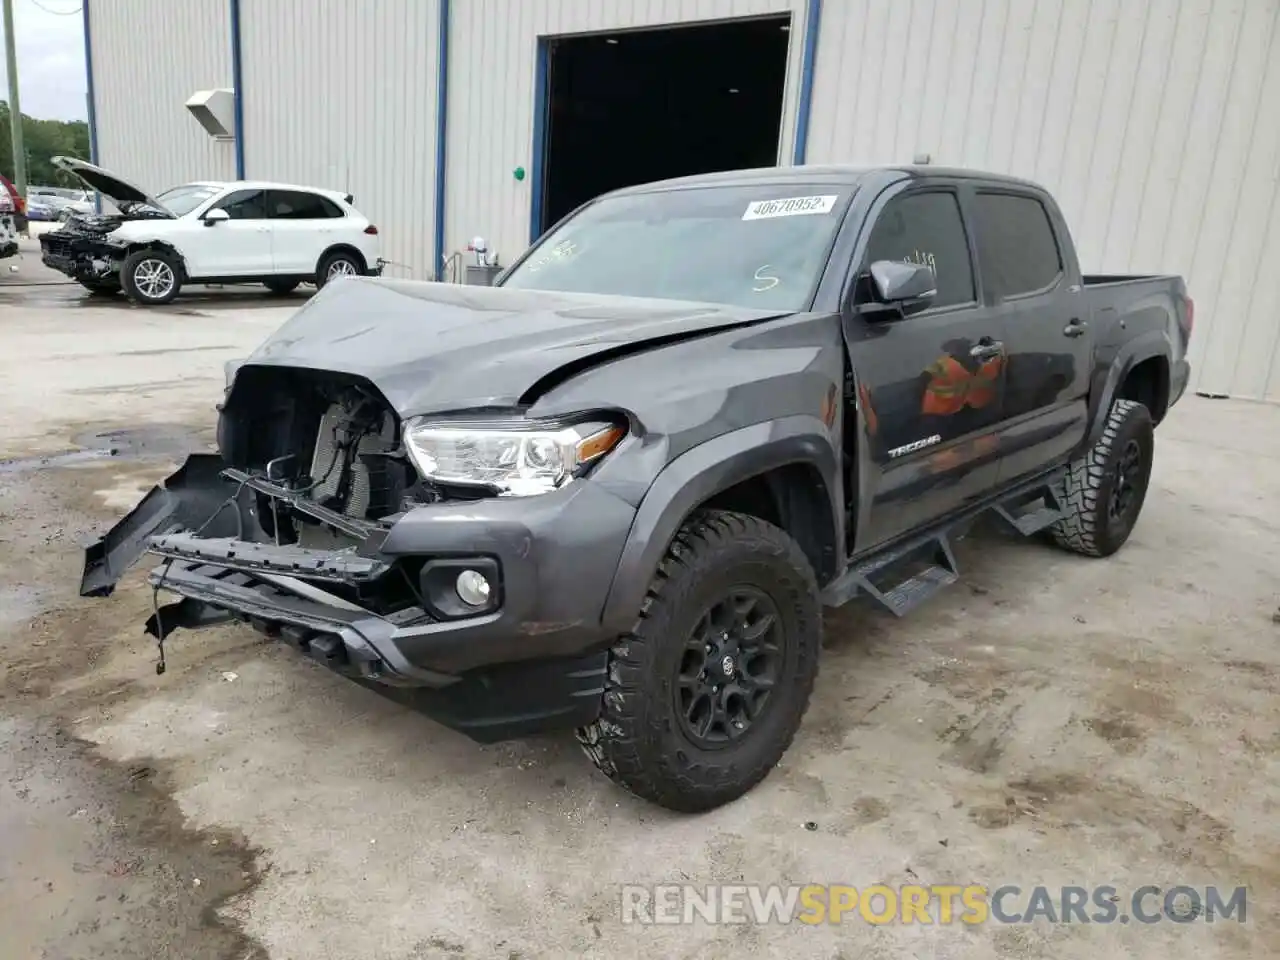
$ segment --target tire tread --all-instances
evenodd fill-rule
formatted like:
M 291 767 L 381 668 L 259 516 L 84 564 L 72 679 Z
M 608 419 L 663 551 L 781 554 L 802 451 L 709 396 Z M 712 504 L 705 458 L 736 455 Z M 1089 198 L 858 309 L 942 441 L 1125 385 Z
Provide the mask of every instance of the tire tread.
M 792 743 L 816 680 L 818 652 L 820 648 L 821 614 L 816 604 L 817 584 L 812 568 L 797 543 L 782 530 L 754 516 L 728 511 L 702 511 L 692 516 L 676 534 L 653 577 L 632 630 L 618 638 L 611 648 L 601 717 L 577 732 L 580 743 L 595 766 L 606 776 L 638 796 L 673 810 L 693 812 L 709 809 L 741 795 L 763 780 Z M 765 756 L 742 775 L 715 777 L 716 768 L 694 764 L 682 769 L 672 757 L 646 755 L 644 723 L 655 724 L 655 719 L 642 717 L 650 649 L 658 640 L 650 635 L 652 624 L 666 608 L 680 602 L 674 588 L 690 584 L 700 559 L 712 555 L 730 542 L 779 555 L 799 575 L 790 597 L 777 596 L 778 604 L 795 603 L 802 610 L 806 599 L 797 595 L 807 590 L 815 606 L 817 638 L 811 649 L 800 643 L 801 663 L 793 682 L 800 688 L 791 708 L 799 714 Z
M 1146 409 L 1134 400 L 1114 400 L 1100 438 L 1086 454 L 1069 464 L 1060 502 L 1065 515 L 1049 528 L 1049 534 L 1059 546 L 1085 556 L 1100 557 L 1107 554 L 1100 541 L 1099 516 L 1099 499 L 1107 474 L 1107 466 L 1122 430 L 1128 420 Z

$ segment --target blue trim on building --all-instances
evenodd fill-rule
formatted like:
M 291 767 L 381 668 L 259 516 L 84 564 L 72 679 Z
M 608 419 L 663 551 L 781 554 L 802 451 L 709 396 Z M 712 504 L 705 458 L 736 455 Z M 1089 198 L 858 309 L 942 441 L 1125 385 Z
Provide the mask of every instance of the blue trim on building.
M 88 0 L 84 0 L 81 5 L 82 21 L 84 25 L 84 99 L 88 113 L 88 160 L 92 164 L 97 164 L 97 101 L 93 95 L 93 34 L 88 13 Z M 102 194 L 93 190 L 93 211 L 102 213 Z
M 549 72 L 551 49 L 550 38 L 539 37 L 537 42 L 534 93 L 533 135 L 529 177 L 531 194 L 530 211 L 530 243 L 536 241 L 541 234 L 544 188 L 544 161 L 547 148 L 547 129 L 549 117 Z
M 240 0 L 229 0 L 232 81 L 234 90 L 235 162 L 237 180 L 245 180 L 245 168 L 243 106 L 243 77 L 242 72 Z
M 82 0 L 82 14 L 87 100 L 87 121 L 89 138 L 90 162 L 97 164 L 99 160 L 95 93 L 91 35 L 90 0 Z
M 447 94 L 449 65 L 450 0 L 438 0 L 438 41 L 436 128 L 436 150 L 434 176 L 434 269 L 432 275 L 436 280 L 444 280 L 445 243 L 447 131 Z
M 819 38 L 822 7 L 822 0 L 808 0 L 801 72 L 800 87 L 796 121 L 793 160 L 794 165 L 801 165 L 805 163 L 815 74 L 816 57 Z

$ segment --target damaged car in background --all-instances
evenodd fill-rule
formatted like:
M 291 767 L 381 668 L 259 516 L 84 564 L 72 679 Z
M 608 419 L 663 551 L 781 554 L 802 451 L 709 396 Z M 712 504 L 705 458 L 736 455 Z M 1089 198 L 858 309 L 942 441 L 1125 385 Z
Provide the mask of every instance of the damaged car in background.
M 812 692 L 821 648 L 822 610 L 862 596 L 901 616 L 958 578 L 953 542 L 982 514 L 1088 557 L 1120 550 L 1138 521 L 1151 473 L 1154 429 L 1186 389 L 1193 306 L 1178 276 L 1083 276 L 1060 209 L 1041 187 L 1009 178 L 933 167 L 861 170 L 799 167 L 718 174 L 625 189 L 588 203 L 552 230 L 488 288 L 376 279 L 329 285 L 229 373 L 217 425 L 218 454 L 196 454 L 86 552 L 81 594 L 102 597 L 145 552 L 161 559 L 149 577 L 156 606 L 146 628 L 163 645 L 174 630 L 239 620 L 361 683 L 394 694 L 481 742 L 573 728 L 595 766 L 638 795 L 678 811 L 706 810 L 741 796 L 770 772 L 795 736 Z
M 0 175 L 0 260 L 16 256 L 19 252 L 19 236 L 25 228 L 24 204 L 20 194 L 6 178 Z
M 124 179 L 77 158 L 55 157 L 52 162 L 110 201 L 118 213 L 72 212 L 58 229 L 40 236 L 42 262 L 97 294 L 125 293 L 135 304 L 160 305 L 173 301 L 187 284 L 261 283 L 273 294 L 288 294 L 305 282 L 320 287 L 338 277 L 379 275 L 383 268 L 377 227 L 352 206 L 354 197 L 333 191 L 293 185 L 242 181 L 187 183 L 153 197 Z

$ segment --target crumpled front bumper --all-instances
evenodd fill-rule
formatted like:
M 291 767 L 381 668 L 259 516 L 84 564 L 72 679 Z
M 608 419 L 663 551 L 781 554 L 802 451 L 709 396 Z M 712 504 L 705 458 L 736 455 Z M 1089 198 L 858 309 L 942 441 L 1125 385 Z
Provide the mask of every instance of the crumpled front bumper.
M 442 503 L 412 509 L 387 526 L 373 525 L 359 545 L 337 549 L 311 549 L 262 541 L 254 491 L 223 476 L 225 465 L 216 455 L 196 454 L 87 551 L 81 595 L 102 597 L 145 552 L 163 561 L 150 573 L 150 584 L 181 599 L 158 609 L 146 626 L 149 634 L 168 637 L 174 630 L 242 620 L 358 682 L 420 694 L 416 706 L 480 741 L 588 723 L 598 712 L 611 636 L 601 624 L 603 608 L 636 509 L 595 484 L 577 483 L 545 496 Z M 387 578 L 411 578 L 434 563 L 463 564 L 469 557 L 490 564 L 497 575 L 498 600 L 494 609 L 473 616 L 440 613 L 423 587 L 417 604 L 386 613 L 366 601 Z
M 54 231 L 40 237 L 42 264 L 75 279 L 100 279 L 116 271 L 121 248 L 97 237 Z

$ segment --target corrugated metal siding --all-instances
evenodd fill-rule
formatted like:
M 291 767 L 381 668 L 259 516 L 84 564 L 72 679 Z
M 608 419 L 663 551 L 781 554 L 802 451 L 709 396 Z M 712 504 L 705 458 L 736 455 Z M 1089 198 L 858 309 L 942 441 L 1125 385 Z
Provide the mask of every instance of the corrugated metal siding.
M 816 73 L 808 162 L 908 163 L 916 153 L 931 153 L 934 163 L 1009 172 L 1038 180 L 1055 192 L 1073 229 L 1086 270 L 1101 272 L 1174 272 L 1185 275 L 1198 309 L 1191 356 L 1197 390 L 1280 401 L 1280 271 L 1270 268 L 1280 250 L 1280 35 L 1277 0 L 850 0 L 825 4 Z
M 90 2 L 91 35 L 100 164 L 154 192 L 189 180 L 234 178 L 234 144 L 212 140 L 183 104 L 198 89 L 231 88 L 229 7 L 226 0 L 84 0 Z
M 532 180 L 516 181 L 512 172 L 519 165 L 531 170 L 537 37 L 790 12 L 793 16 L 781 140 L 784 163 L 791 160 L 806 4 L 801 0 L 484 0 L 452 0 L 448 121 L 446 250 L 460 249 L 476 234 L 485 236 L 508 264 L 528 245 Z
M 355 3 L 350 0 L 241 0 L 241 28 L 245 169 L 246 178 L 288 182 L 347 191 L 354 195 L 357 207 L 380 227 L 384 256 L 394 262 L 387 275 L 430 277 L 433 249 L 437 31 L 437 5 L 427 0 L 383 0 Z

